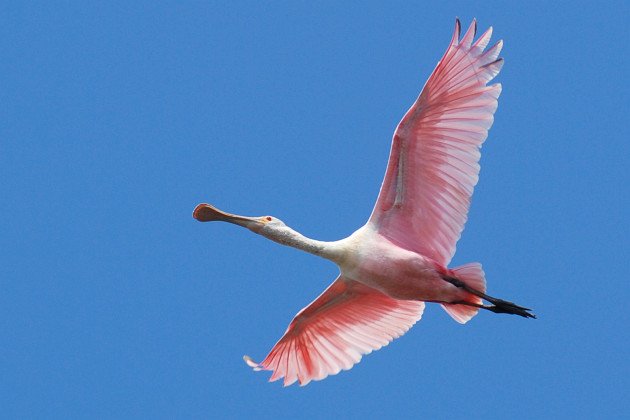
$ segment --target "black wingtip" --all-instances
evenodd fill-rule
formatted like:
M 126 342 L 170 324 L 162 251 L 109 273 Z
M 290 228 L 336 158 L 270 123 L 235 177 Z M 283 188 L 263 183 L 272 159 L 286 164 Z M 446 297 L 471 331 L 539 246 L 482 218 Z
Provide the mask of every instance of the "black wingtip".
M 505 60 L 501 57 L 493 61 L 482 66 L 480 67 L 482 68 L 486 68 L 492 66 L 496 64 L 501 63 Z

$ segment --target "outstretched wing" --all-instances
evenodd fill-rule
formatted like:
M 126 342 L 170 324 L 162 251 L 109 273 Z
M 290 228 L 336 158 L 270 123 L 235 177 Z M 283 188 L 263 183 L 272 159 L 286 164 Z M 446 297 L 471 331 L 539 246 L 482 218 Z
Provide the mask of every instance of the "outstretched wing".
M 330 375 L 337 374 L 341 369 L 347 370 L 360 361 L 362 356 L 380 348 L 403 334 L 421 318 L 424 308 L 424 302 L 395 300 L 374 289 L 352 280 L 348 280 L 340 276 L 315 300 L 296 315 L 285 333 L 261 363 L 256 363 L 246 356 L 245 361 L 256 370 L 267 370 L 274 371 L 269 381 L 274 381 L 284 377 L 284 386 L 290 385 L 297 380 L 302 386 L 313 380 L 320 380 Z
M 497 58 L 502 46 L 502 40 L 484 53 L 492 32 L 491 27 L 473 44 L 476 28 L 475 20 L 460 41 L 460 23 L 457 19 L 455 30 L 449 47 L 430 77 L 417 100 L 401 120 L 394 134 L 386 175 L 370 220 L 381 234 L 403 247 L 423 254 L 446 266 L 451 259 L 465 223 L 473 189 L 478 180 L 480 148 L 492 123 L 501 89 L 501 84 L 487 85 L 499 72 L 504 61 Z

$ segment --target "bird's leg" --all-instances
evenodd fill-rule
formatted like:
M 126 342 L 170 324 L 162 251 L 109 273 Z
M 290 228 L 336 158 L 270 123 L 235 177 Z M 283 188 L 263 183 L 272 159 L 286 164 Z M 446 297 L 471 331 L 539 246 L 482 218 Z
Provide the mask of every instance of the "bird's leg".
M 493 305 L 483 305 L 465 301 L 450 302 L 453 304 L 464 304 L 464 305 L 477 307 L 491 311 L 495 313 L 504 313 L 513 314 L 529 318 L 537 318 L 534 314 L 530 313 L 531 309 L 520 306 L 515 303 L 492 297 L 484 293 L 472 288 L 462 281 L 452 276 L 442 276 L 443 279 L 454 286 L 462 289 L 491 303 Z

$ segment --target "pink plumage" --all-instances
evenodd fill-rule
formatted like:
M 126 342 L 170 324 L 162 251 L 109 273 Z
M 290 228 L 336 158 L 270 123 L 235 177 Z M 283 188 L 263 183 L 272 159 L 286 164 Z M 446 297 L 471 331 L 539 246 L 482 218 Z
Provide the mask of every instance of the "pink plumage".
M 283 336 L 260 365 L 247 358 L 248 364 L 258 370 L 263 369 L 273 371 L 271 382 L 284 377 L 284 385 L 289 385 L 298 380 L 302 386 L 313 380 L 320 380 L 341 370 L 347 370 L 360 361 L 362 356 L 382 347 L 403 334 L 421 318 L 425 303 L 418 301 L 407 301 L 393 299 L 358 282 L 339 277 L 316 299 L 296 315 Z
M 501 88 L 500 84 L 486 86 L 498 73 L 504 61 L 497 58 L 502 46 L 501 40 L 487 52 L 483 51 L 490 39 L 492 28 L 488 29 L 475 43 L 471 45 L 476 29 L 476 21 L 472 23 L 463 38 L 459 41 L 460 25 L 458 20 L 450 45 L 430 77 L 418 98 L 403 118 L 395 131 L 386 175 L 370 221 L 378 226 L 378 231 L 400 245 L 429 257 L 444 266 L 450 262 L 465 222 L 473 189 L 478 180 L 480 148 L 492 124 Z
M 482 308 L 497 313 L 507 313 L 533 318 L 528 308 L 486 295 L 485 276 L 480 263 L 471 263 L 451 269 L 447 268 L 465 223 L 472 193 L 478 180 L 480 148 L 487 136 L 501 91 L 500 84 L 486 85 L 500 72 L 503 62 L 498 56 L 502 46 L 501 41 L 486 51 L 492 32 L 491 27 L 473 44 L 477 24 L 475 20 L 460 40 L 460 24 L 458 19 L 450 45 L 428 80 L 418 98 L 402 119 L 394 133 L 388 166 L 376 204 L 367 224 L 347 238 L 332 242 L 318 241 L 305 237 L 271 216 L 247 217 L 223 212 L 208 204 L 199 204 L 192 215 L 199 221 L 225 221 L 239 225 L 281 244 L 294 247 L 333 261 L 339 266 L 341 274 L 319 297 L 297 314 L 282 337 L 262 362 L 257 363 L 245 355 L 245 361 L 256 370 L 272 370 L 271 381 L 283 378 L 286 386 L 297 381 L 303 385 L 350 368 L 361 360 L 362 356 L 380 348 L 403 334 L 421 318 L 426 302 L 438 302 L 456 322 L 466 323 Z M 483 299 L 493 304 L 484 306 Z

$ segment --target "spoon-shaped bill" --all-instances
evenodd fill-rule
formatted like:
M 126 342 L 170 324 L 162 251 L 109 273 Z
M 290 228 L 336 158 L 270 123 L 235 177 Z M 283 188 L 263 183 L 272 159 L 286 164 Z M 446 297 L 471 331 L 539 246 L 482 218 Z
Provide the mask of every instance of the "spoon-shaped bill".
M 193 217 L 200 222 L 219 221 L 227 222 L 239 225 L 247 228 L 251 223 L 255 223 L 259 222 L 259 218 L 236 215 L 224 212 L 211 205 L 206 203 L 201 203 L 193 210 Z

